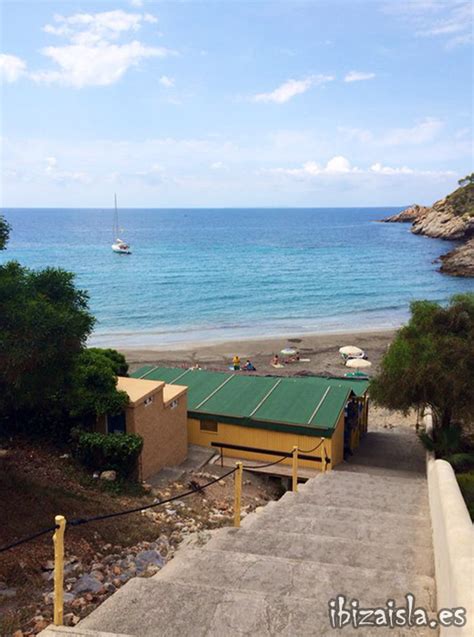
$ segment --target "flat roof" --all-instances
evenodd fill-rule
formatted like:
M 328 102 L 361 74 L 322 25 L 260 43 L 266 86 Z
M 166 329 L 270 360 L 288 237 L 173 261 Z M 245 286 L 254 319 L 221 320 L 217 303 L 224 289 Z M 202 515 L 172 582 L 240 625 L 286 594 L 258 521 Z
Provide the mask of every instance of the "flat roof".
M 154 393 L 165 385 L 163 381 L 156 379 L 144 379 L 133 377 L 125 377 L 119 376 L 117 382 L 117 389 L 125 392 L 128 394 L 131 404 L 134 404 Z
M 215 419 L 224 422 L 231 422 L 250 427 L 286 431 L 308 435 L 323 435 L 330 436 L 334 430 L 350 395 L 363 395 L 368 387 L 368 381 L 320 377 L 287 377 L 246 375 L 245 372 L 231 373 L 190 369 L 155 367 L 149 365 L 139 369 L 132 375 L 136 378 L 158 380 L 173 384 L 177 382 L 188 387 L 188 413 L 190 417 Z
M 166 407 L 168 404 L 177 399 L 183 395 L 187 392 L 187 387 L 178 385 L 165 384 L 163 391 L 163 400 Z

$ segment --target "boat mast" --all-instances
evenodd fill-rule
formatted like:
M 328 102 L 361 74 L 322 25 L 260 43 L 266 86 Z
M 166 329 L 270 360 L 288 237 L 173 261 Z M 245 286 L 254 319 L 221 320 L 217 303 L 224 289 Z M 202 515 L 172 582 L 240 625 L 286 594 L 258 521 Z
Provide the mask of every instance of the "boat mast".
M 118 219 L 117 200 L 117 196 L 115 192 L 114 194 L 114 205 L 115 209 L 114 216 L 114 228 L 113 226 L 114 242 L 118 237 Z

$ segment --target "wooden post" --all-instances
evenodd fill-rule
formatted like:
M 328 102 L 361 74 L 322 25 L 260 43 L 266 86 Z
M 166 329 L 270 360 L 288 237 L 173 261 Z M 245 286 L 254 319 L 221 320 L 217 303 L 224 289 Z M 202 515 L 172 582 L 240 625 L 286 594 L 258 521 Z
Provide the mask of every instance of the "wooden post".
M 293 446 L 292 455 L 292 491 L 297 493 L 298 488 L 297 483 L 298 485 L 298 446 Z
M 66 522 L 64 516 L 58 515 L 55 518 L 55 523 L 58 527 L 53 535 L 54 553 L 54 624 L 58 626 L 63 625 L 63 597 L 64 575 L 64 537 Z
M 241 513 L 241 501 L 242 483 L 242 479 L 243 467 L 242 462 L 236 462 L 237 471 L 234 474 L 235 495 L 234 502 L 234 527 L 240 527 Z
M 323 436 L 322 441 L 321 458 L 322 468 L 321 466 L 321 471 L 324 473 L 326 470 L 326 452 L 325 443 L 325 439 Z

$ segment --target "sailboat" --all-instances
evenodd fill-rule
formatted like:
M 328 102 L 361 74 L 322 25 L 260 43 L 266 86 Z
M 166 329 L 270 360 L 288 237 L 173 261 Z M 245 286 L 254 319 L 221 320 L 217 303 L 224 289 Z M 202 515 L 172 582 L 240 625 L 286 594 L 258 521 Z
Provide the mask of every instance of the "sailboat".
M 117 198 L 116 194 L 114 195 L 115 205 L 114 218 L 113 231 L 113 235 L 115 238 L 113 245 L 111 247 L 114 252 L 120 254 L 131 254 L 130 248 L 128 244 L 118 237 L 119 229 L 118 219 Z

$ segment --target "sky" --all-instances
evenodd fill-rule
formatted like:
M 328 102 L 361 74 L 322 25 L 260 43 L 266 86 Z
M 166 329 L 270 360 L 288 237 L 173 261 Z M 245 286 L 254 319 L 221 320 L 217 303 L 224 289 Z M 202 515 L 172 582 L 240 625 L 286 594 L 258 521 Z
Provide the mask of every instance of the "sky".
M 103 0 L 96 2 L 73 0 L 44 1 L 0 0 L 2 28 L 0 47 L 2 172 L 1 207 L 112 207 L 115 191 L 122 207 L 254 207 L 401 206 L 416 203 L 429 204 L 453 190 L 459 178 L 472 171 L 472 4 L 461 0 L 299 0 L 209 1 Z

